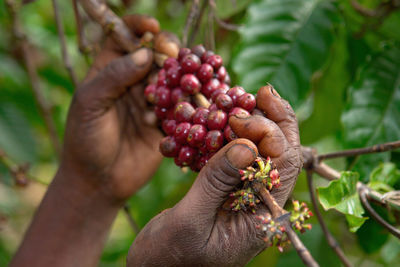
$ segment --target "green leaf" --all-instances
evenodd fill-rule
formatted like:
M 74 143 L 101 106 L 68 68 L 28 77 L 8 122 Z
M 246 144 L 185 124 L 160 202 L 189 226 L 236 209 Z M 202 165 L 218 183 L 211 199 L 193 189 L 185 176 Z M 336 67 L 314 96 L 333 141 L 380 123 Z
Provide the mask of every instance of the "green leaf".
M 294 107 L 298 106 L 305 98 L 310 88 L 310 81 L 314 72 L 322 66 L 329 54 L 332 41 L 334 37 L 333 32 L 334 23 L 337 18 L 336 8 L 330 1 L 306 0 L 264 0 L 252 3 L 248 9 L 247 20 L 244 26 L 240 31 L 241 39 L 239 46 L 240 51 L 234 60 L 233 67 L 240 79 L 239 83 L 251 92 L 255 92 L 260 87 L 269 82 L 274 85 L 282 97 L 286 98 Z
M 325 210 L 330 209 L 335 209 L 340 212 L 346 215 L 346 218 L 349 224 L 350 231 L 355 232 L 364 222 L 368 218 L 362 216 L 364 210 L 359 199 L 356 186 L 359 176 L 356 172 L 342 172 L 340 179 L 333 181 L 326 187 L 318 188 L 318 194 L 319 200 L 321 204 Z
M 390 186 L 394 186 L 400 179 L 400 170 L 398 170 L 395 164 L 390 162 L 386 162 L 386 163 L 381 164 L 373 170 L 370 176 L 370 182 L 382 182 L 389 185 Z
M 342 115 L 342 120 L 344 128 L 344 137 L 348 147 L 363 147 L 400 139 L 400 49 L 396 47 L 388 48 L 378 55 L 371 58 L 369 62 L 359 71 L 359 77 L 355 83 L 350 87 L 348 97 L 348 104 L 346 110 Z M 390 159 L 390 152 L 374 155 L 370 155 L 361 157 L 355 166 L 355 170 L 359 171 L 364 180 L 366 176 L 379 161 L 386 161 Z

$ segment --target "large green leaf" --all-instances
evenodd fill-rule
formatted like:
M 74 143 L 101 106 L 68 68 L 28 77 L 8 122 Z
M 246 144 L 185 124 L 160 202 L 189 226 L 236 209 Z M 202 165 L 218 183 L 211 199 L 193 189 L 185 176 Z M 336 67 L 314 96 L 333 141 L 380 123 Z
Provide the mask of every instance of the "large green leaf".
M 248 90 L 253 92 L 268 82 L 274 85 L 282 96 L 287 99 L 296 107 L 306 96 L 310 88 L 310 81 L 314 72 L 322 66 L 328 56 L 333 37 L 334 22 L 337 18 L 336 9 L 332 2 L 313 0 L 263 0 L 252 3 L 248 11 L 248 18 L 244 26 L 240 31 L 242 41 L 239 46 L 240 51 L 234 61 L 233 67 L 239 76 L 240 84 Z
M 342 172 L 340 179 L 333 181 L 326 187 L 322 187 L 318 188 L 318 194 L 319 200 L 321 204 L 325 210 L 330 209 L 335 209 L 345 215 L 350 227 L 350 231 L 355 232 L 364 222 L 367 218 L 362 216 L 364 210 L 360 202 L 356 186 L 359 176 L 356 172 Z
M 387 162 L 381 164 L 373 170 L 370 176 L 370 178 L 368 186 L 375 190 L 380 191 L 384 193 L 394 190 L 393 187 L 396 183 L 400 181 L 400 170 L 398 170 L 395 164 L 391 162 Z
M 400 49 L 396 47 L 388 48 L 380 54 L 371 58 L 371 60 L 361 69 L 358 80 L 350 87 L 348 98 L 348 106 L 342 116 L 342 120 L 344 128 L 344 136 L 348 147 L 363 147 L 400 139 Z M 380 153 L 382 154 L 365 156 L 361 157 L 356 165 L 356 170 L 360 172 L 362 178 L 365 179 L 372 169 L 380 161 L 386 161 L 390 159 L 390 153 Z

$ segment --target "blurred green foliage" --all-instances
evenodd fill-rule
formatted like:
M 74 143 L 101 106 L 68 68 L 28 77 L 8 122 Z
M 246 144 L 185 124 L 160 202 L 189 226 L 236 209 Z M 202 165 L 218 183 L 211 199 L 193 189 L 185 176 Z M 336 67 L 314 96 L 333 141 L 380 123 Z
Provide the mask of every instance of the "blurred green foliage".
M 218 17 L 233 23 L 244 24 L 238 32 L 226 31 L 215 24 L 217 52 L 222 55 L 235 84 L 242 84 L 248 91 L 255 92 L 268 81 L 295 107 L 299 121 L 302 144 L 316 147 L 322 153 L 348 148 L 361 147 L 400 139 L 400 9 L 394 10 L 381 18 L 366 17 L 356 10 L 348 0 L 216 0 Z M 2 0 L 0 6 L 0 147 L 17 163 L 30 162 L 30 174 L 49 183 L 57 169 L 57 161 L 32 93 L 28 77 L 12 36 L 10 18 Z M 60 45 L 50 1 L 34 1 L 23 6 L 20 11 L 21 22 L 32 44 L 31 55 L 37 65 L 40 82 L 46 98 L 52 105 L 53 116 L 60 138 L 62 138 L 68 109 L 74 89 L 61 60 Z M 352 262 L 357 266 L 388 266 L 400 261 L 400 242 L 391 236 L 376 222 L 368 219 L 355 234 L 350 232 L 344 216 L 332 210 L 322 212 L 330 229 Z M 23 189 L 17 189 L 6 167 L 0 164 L 0 266 L 6 265 L 14 253 L 45 190 L 44 186 L 34 183 Z M 132 215 L 141 228 L 161 210 L 172 206 L 181 199 L 196 178 L 194 173 L 184 173 L 166 158 L 153 180 L 129 200 Z M 350 169 L 359 172 L 361 181 L 367 182 L 373 169 L 378 166 L 373 173 L 371 183 L 383 182 L 399 190 L 400 152 L 387 152 L 368 156 L 330 161 L 330 165 L 340 170 Z M 113 0 L 108 3 L 120 15 L 132 12 L 150 14 L 158 19 L 163 28 L 181 36 L 191 1 L 136 0 L 126 9 L 119 0 Z M 101 266 L 124 266 L 126 254 L 135 236 L 121 211 L 113 227 L 101 260 Z M 71 1 L 58 1 L 61 8 L 68 48 L 74 68 L 81 80 L 90 66 L 78 50 L 75 24 Z M 312 218 L 313 229 L 301 237 L 321 266 L 340 266 L 340 262 L 328 246 L 315 218 Z M 282 254 L 272 247 L 259 255 L 247 266 L 303 266 L 292 248 Z M 304 174 L 300 174 L 294 194 L 294 198 L 310 202 Z M 100 28 L 85 17 L 85 34 L 91 43 L 99 41 Z M 390 0 L 358 0 L 363 6 L 374 10 Z M 204 42 L 207 32 L 205 19 L 195 42 Z M 394 223 L 393 216 L 383 209 L 375 207 L 381 216 Z M 316 186 L 328 186 L 323 179 L 315 179 Z

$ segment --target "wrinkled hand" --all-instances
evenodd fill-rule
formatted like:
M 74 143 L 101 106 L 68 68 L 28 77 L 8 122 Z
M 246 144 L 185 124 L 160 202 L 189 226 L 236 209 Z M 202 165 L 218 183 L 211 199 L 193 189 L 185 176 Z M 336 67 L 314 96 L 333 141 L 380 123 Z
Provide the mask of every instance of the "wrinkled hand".
M 158 150 L 158 144 L 163 135 L 154 125 L 155 118 L 154 114 L 146 109 L 146 103 L 143 95 L 144 85 L 144 79 L 150 70 L 153 62 L 153 54 L 150 49 L 142 48 L 131 54 L 124 55 L 123 50 L 111 39 L 107 39 L 103 49 L 96 58 L 92 67 L 85 80 L 78 88 L 71 105 L 67 123 L 61 169 L 72 170 L 85 178 L 85 181 L 114 200 L 124 200 L 130 196 L 152 177 L 161 160 L 161 156 Z M 154 18 L 138 15 L 131 15 L 123 18 L 126 24 L 138 37 L 147 31 L 154 33 L 159 32 L 159 24 Z
M 238 169 L 244 168 L 252 164 L 259 152 L 263 157 L 270 156 L 276 164 L 281 176 L 282 186 L 272 191 L 279 204 L 283 206 L 293 188 L 302 164 L 297 122 L 293 111 L 288 103 L 279 97 L 275 91 L 269 86 L 262 87 L 257 96 L 257 115 L 246 118 L 230 117 L 230 125 L 240 138 L 228 144 L 215 155 L 211 159 L 201 171 L 189 192 L 177 205 L 153 218 L 140 233 L 131 247 L 128 257 L 128 266 L 242 266 L 264 249 L 263 233 L 256 226 L 257 222 L 256 215 L 244 211 L 234 212 L 225 207 L 229 194 L 240 182 L 240 177 Z M 260 204 L 256 214 L 265 214 L 269 210 L 264 206 Z

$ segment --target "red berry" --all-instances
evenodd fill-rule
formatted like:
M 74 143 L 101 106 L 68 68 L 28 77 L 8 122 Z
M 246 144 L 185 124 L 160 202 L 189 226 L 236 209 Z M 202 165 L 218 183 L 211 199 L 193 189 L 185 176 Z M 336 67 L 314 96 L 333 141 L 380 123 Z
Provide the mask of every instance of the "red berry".
M 210 152 L 214 152 L 219 150 L 223 145 L 224 138 L 222 132 L 217 130 L 213 130 L 208 132 L 205 139 L 205 143 L 207 148 Z
M 200 124 L 196 124 L 192 125 L 189 131 L 189 133 L 187 137 L 187 142 L 190 146 L 195 147 L 202 145 L 205 137 L 207 133 L 207 129 L 202 125 Z
M 179 61 L 178 63 L 177 59 L 170 57 L 171 58 L 167 58 L 164 62 L 163 68 L 166 70 L 170 69 L 172 67 L 179 67 Z
M 222 111 L 228 112 L 232 109 L 233 105 L 233 102 L 231 98 L 227 94 L 221 93 L 215 98 L 215 102 L 218 108 L 224 110 Z
M 218 108 L 215 103 L 211 104 L 209 107 L 209 111 L 212 112 L 213 111 L 217 111 L 218 109 Z
M 226 126 L 227 120 L 227 114 L 221 110 L 217 110 L 215 111 L 211 111 L 208 117 L 207 123 L 208 129 L 213 130 L 222 130 Z
M 173 104 L 176 104 L 180 102 L 190 102 L 190 97 L 184 94 L 180 87 L 177 87 L 171 91 L 171 100 Z
M 228 143 L 229 142 L 230 142 L 237 138 L 236 134 L 233 131 L 229 125 L 227 125 L 224 130 L 224 136 Z
M 236 104 L 237 98 L 245 93 L 246 93 L 244 89 L 243 88 L 239 86 L 235 86 L 228 90 L 227 94 L 231 97 L 234 105 L 236 106 Z
M 180 82 L 181 88 L 185 93 L 193 95 L 194 94 L 199 92 L 201 87 L 201 83 L 200 82 L 196 77 L 195 75 L 191 74 L 187 74 L 183 75 Z
M 231 80 L 229 74 L 227 73 L 225 78 L 224 81 L 225 84 L 230 85 L 231 84 Z
M 166 84 L 166 71 L 165 69 L 161 69 L 158 73 L 157 85 L 160 86 L 165 86 Z
M 208 156 L 204 155 L 202 156 L 198 155 L 195 159 L 195 160 L 190 167 L 193 171 L 198 172 L 205 166 L 208 161 Z
M 241 107 L 246 110 L 250 112 L 255 108 L 256 104 L 256 100 L 255 96 L 249 93 L 246 93 L 238 97 L 236 102 L 237 106 Z
M 203 45 L 199 44 L 199 45 L 194 46 L 191 50 L 193 54 L 197 55 L 200 59 L 201 57 L 206 51 L 205 47 Z
M 207 63 L 211 65 L 216 70 L 218 70 L 222 65 L 223 61 L 221 56 L 217 55 L 212 55 L 208 57 L 207 56 L 206 63 Z
M 230 88 L 228 84 L 224 83 L 221 83 L 220 88 L 221 89 L 225 90 L 224 91 L 224 93 L 228 93 L 227 92 Z
M 197 150 L 191 147 L 187 146 L 183 146 L 180 151 L 178 156 L 179 160 L 182 164 L 184 166 L 190 165 L 193 161 L 197 153 Z
M 177 155 L 174 159 L 175 164 L 180 167 L 183 167 L 183 165 L 181 161 L 180 161 L 178 156 Z
M 194 73 L 200 68 L 201 62 L 199 58 L 199 57 L 194 54 L 189 54 L 184 57 L 181 62 L 181 66 L 183 73 Z
M 178 60 L 179 62 L 187 55 L 191 53 L 191 50 L 188 48 L 180 48 L 178 55 Z
M 220 94 L 226 94 L 227 90 L 223 87 L 220 86 L 220 87 L 215 90 L 211 95 L 211 99 L 215 102 L 216 101 L 216 97 Z
M 198 124 L 207 125 L 207 121 L 209 113 L 210 112 L 209 109 L 207 109 L 203 107 L 197 107 L 195 113 L 193 117 L 193 122 L 194 124 Z
M 187 122 L 182 122 L 177 125 L 174 136 L 176 141 L 181 144 L 186 144 L 186 140 L 189 133 L 190 127 L 191 129 L 191 124 Z
M 209 64 L 205 63 L 201 65 L 197 73 L 197 76 L 202 83 L 204 83 L 208 81 L 212 78 L 213 78 L 214 71 L 212 66 Z
M 211 56 L 214 55 L 214 52 L 210 50 L 209 50 L 204 53 L 203 54 L 201 57 L 201 59 L 202 63 L 206 63 L 207 59 Z
M 219 88 L 220 84 L 219 80 L 218 80 L 214 78 L 210 80 L 202 86 L 201 91 L 207 98 L 210 98 L 213 92 Z
M 157 118 L 161 120 L 166 118 L 168 113 L 168 109 L 159 107 L 160 106 L 155 106 L 154 111 L 157 117 Z
M 165 156 L 168 157 L 173 157 L 177 156 L 180 150 L 180 146 L 172 136 L 165 136 L 161 141 L 159 147 L 160 152 Z
M 238 107 L 234 107 L 229 113 L 229 117 L 232 116 L 238 115 L 242 117 L 249 116 L 250 116 L 250 113 L 246 110 L 242 108 Z
M 227 73 L 226 68 L 223 66 L 222 66 L 218 69 L 217 74 L 217 79 L 220 80 L 220 81 L 222 84 L 225 80 Z
M 175 120 L 171 120 L 167 119 L 162 121 L 162 128 L 164 132 L 168 135 L 174 135 L 177 125 L 176 121 Z
M 166 73 L 166 81 L 167 85 L 171 88 L 173 88 L 179 85 L 181 76 L 179 67 L 172 67 L 168 69 Z
M 167 88 L 164 86 L 160 86 L 162 87 L 158 87 L 155 96 L 155 103 L 158 107 L 167 108 L 171 106 L 172 106 L 171 95 L 171 91 Z
M 174 111 L 174 117 L 177 122 L 191 122 L 193 116 L 195 112 L 195 110 L 191 104 L 187 102 L 181 102 L 177 104 L 176 105 Z
M 156 85 L 154 84 L 150 84 L 145 88 L 144 93 L 146 99 L 149 103 L 154 104 L 155 102 Z

